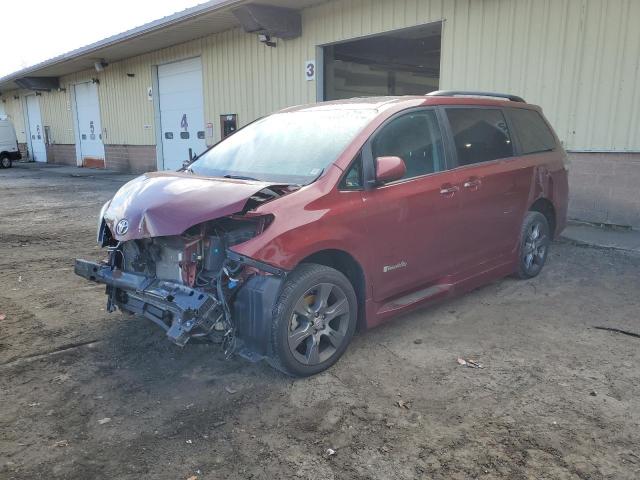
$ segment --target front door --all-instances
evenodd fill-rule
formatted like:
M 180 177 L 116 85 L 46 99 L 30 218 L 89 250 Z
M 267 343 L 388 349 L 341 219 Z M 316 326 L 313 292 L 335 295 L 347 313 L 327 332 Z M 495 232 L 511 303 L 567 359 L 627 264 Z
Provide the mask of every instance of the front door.
M 447 190 L 448 174 L 441 132 L 435 111 L 431 109 L 419 109 L 401 115 L 391 120 L 375 136 L 370 143 L 371 155 L 374 159 L 383 156 L 399 156 L 404 160 L 407 170 L 405 177 L 398 181 L 371 189 L 364 192 L 365 214 L 368 218 L 370 255 L 374 266 L 372 276 L 374 299 L 380 302 L 411 292 L 420 288 L 442 283 L 449 270 L 449 259 L 446 253 L 456 239 L 456 226 L 458 207 L 458 198 L 455 192 Z
M 158 66 L 158 75 L 159 100 L 163 157 L 164 161 L 163 168 L 167 170 L 176 170 L 182 167 L 183 162 L 189 159 L 189 150 L 195 155 L 202 153 L 206 148 L 204 117 L 202 67 L 200 57 L 187 60 Z
M 80 142 L 80 149 L 81 165 L 87 167 L 100 168 L 104 168 L 104 160 L 105 156 L 101 125 L 97 84 L 90 82 L 75 85 L 75 101 L 77 121 L 77 129 Z
M 38 96 L 34 95 L 30 95 L 26 97 L 27 111 L 29 130 L 29 143 L 31 156 L 34 161 L 39 162 L 46 162 L 47 160 L 45 140 L 44 131 L 41 118 L 40 105 Z

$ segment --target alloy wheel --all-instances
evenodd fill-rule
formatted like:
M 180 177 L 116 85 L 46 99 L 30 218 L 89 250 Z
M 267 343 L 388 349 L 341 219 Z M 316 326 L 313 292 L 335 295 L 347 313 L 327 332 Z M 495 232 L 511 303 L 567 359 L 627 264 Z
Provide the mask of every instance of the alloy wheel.
M 527 231 L 523 252 L 523 261 L 525 269 L 529 272 L 541 268 L 544 263 L 547 254 L 549 242 L 549 238 L 545 233 L 545 228 L 541 222 L 533 222 Z
M 346 339 L 349 326 L 350 314 L 349 302 L 345 293 L 339 286 L 331 283 L 321 283 L 308 290 L 296 303 L 289 323 L 288 336 L 288 344 L 291 352 L 296 360 L 305 365 L 316 365 L 326 361 L 334 355 Z

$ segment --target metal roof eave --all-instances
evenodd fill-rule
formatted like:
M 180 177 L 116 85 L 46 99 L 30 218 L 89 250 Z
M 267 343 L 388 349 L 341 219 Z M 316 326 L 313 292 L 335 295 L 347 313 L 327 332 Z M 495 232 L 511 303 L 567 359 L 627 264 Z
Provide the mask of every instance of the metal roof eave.
M 95 62 L 104 58 L 107 62 L 115 62 L 147 53 L 208 35 L 221 32 L 240 25 L 231 12 L 232 8 L 247 3 L 257 3 L 301 9 L 314 4 L 319 3 L 324 0 L 257 0 L 211 0 L 205 3 L 184 10 L 60 55 L 0 78 L 0 92 L 21 88 L 14 81 L 26 76 L 61 76 L 70 74 L 92 67 Z M 159 33 L 173 30 L 175 34 L 161 38 Z

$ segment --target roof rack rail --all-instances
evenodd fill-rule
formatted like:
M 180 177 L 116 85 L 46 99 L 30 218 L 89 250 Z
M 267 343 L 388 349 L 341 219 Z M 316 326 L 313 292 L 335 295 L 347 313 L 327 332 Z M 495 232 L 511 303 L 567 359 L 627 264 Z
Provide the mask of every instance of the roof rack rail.
M 526 103 L 524 99 L 518 96 L 509 94 L 487 92 L 471 91 L 441 90 L 443 91 L 435 91 L 427 94 L 427 96 L 461 96 L 484 97 L 503 98 L 513 102 Z

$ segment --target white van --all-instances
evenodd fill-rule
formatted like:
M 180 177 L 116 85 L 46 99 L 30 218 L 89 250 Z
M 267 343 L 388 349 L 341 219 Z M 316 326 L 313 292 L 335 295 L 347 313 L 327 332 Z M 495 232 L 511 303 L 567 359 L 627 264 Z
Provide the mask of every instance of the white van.
M 0 116 L 0 168 L 11 168 L 13 160 L 17 160 L 21 158 L 21 154 L 18 147 L 16 133 L 13 124 L 7 119 L 2 119 Z

